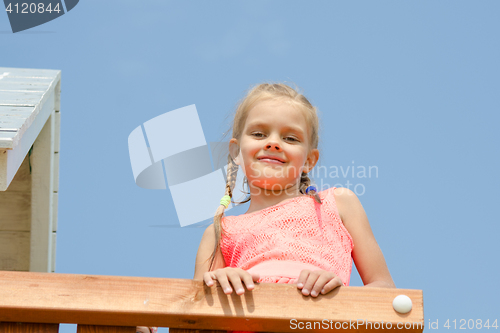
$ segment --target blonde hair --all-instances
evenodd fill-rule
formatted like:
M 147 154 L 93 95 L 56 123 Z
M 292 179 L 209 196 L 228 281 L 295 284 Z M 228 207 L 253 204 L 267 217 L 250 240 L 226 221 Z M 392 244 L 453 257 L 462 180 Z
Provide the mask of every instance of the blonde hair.
M 310 103 L 306 97 L 295 89 L 283 83 L 264 83 L 253 87 L 240 102 L 235 112 L 232 129 L 232 137 L 240 141 L 249 110 L 259 102 L 267 100 L 281 100 L 285 102 L 291 103 L 303 110 L 309 127 L 310 145 L 309 150 L 318 149 L 319 139 L 319 121 L 316 108 Z M 215 243 L 214 250 L 210 258 L 210 270 L 212 269 L 216 255 L 220 248 L 220 243 L 224 230 L 222 226 L 222 221 L 225 209 L 225 205 L 220 205 L 217 209 L 214 217 Z M 232 194 L 236 181 L 238 166 L 229 153 L 228 158 L 227 179 L 225 189 L 225 195 L 229 195 L 232 199 Z M 300 181 L 299 190 L 303 195 L 311 182 L 307 174 L 303 172 Z M 318 203 L 322 203 L 316 191 L 310 190 L 307 195 L 313 196 Z M 249 195 L 245 200 L 239 204 L 247 202 L 251 199 Z M 245 181 L 248 187 L 248 181 L 245 176 Z

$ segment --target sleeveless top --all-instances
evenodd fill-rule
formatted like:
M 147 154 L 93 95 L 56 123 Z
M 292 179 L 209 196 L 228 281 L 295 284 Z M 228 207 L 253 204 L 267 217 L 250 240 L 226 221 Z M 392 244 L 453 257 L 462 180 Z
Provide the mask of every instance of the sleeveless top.
M 318 193 L 322 203 L 317 203 L 312 196 L 305 195 L 299 196 L 255 212 L 236 216 L 225 216 L 222 221 L 222 225 L 224 232 L 221 239 L 221 250 L 227 267 L 238 267 L 248 271 L 261 274 L 258 282 L 271 283 L 295 283 L 303 269 L 315 270 L 319 269 L 331 271 L 339 277 L 345 286 L 349 285 L 352 263 L 351 253 L 354 245 L 351 237 L 340 218 L 335 200 L 334 187 Z

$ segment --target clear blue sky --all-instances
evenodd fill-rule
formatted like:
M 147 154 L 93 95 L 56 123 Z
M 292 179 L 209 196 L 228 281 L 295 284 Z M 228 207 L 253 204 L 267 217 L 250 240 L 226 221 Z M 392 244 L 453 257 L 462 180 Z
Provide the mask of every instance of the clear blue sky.
M 321 164 L 328 167 L 377 166 L 379 177 L 363 178 L 349 176 L 324 180 L 330 185 L 362 184 L 366 193 L 359 195 L 397 287 L 424 290 L 425 322 L 439 320 L 440 328 L 446 319 L 500 319 L 499 254 L 500 221 L 494 208 L 499 203 L 500 43 L 499 1 L 250 1 L 115 1 L 82 0 L 72 11 L 49 23 L 12 35 L 6 14 L 0 14 L 0 67 L 62 69 L 60 181 L 56 272 L 65 273 L 192 278 L 196 251 L 203 229 L 167 227 L 178 223 L 169 190 L 144 190 L 134 183 L 126 140 L 133 129 L 157 115 L 195 103 L 207 141 L 218 141 L 230 125 L 225 119 L 249 86 L 267 80 L 296 82 L 322 114 Z M 363 285 L 354 270 L 350 285 Z M 193 201 L 202 200 L 193 188 Z

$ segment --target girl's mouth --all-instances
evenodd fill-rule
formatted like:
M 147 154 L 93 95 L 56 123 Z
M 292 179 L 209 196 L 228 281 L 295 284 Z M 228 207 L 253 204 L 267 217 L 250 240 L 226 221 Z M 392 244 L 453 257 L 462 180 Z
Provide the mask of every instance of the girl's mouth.
M 268 163 L 281 165 L 285 163 L 274 159 L 264 158 L 261 159 L 259 159 L 259 161 Z

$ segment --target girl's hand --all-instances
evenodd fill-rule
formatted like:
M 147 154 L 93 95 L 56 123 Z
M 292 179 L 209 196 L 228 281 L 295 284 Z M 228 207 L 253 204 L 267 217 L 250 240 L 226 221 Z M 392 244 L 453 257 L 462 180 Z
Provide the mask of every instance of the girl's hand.
M 320 294 L 326 294 L 332 290 L 338 287 L 343 285 L 341 279 L 332 272 L 323 270 L 317 270 L 313 271 L 309 270 L 302 270 L 298 279 L 297 284 L 298 289 L 302 289 L 302 294 L 306 296 L 311 295 L 312 297 L 316 297 Z
M 248 290 L 252 290 L 255 286 L 253 282 L 259 280 L 259 275 L 255 274 L 251 274 L 244 270 L 239 268 L 227 267 L 204 273 L 203 279 L 206 285 L 210 287 L 214 285 L 215 280 L 219 281 L 224 293 L 228 295 L 232 293 L 234 287 L 237 295 L 242 295 L 245 291 L 242 282 L 243 282 Z

